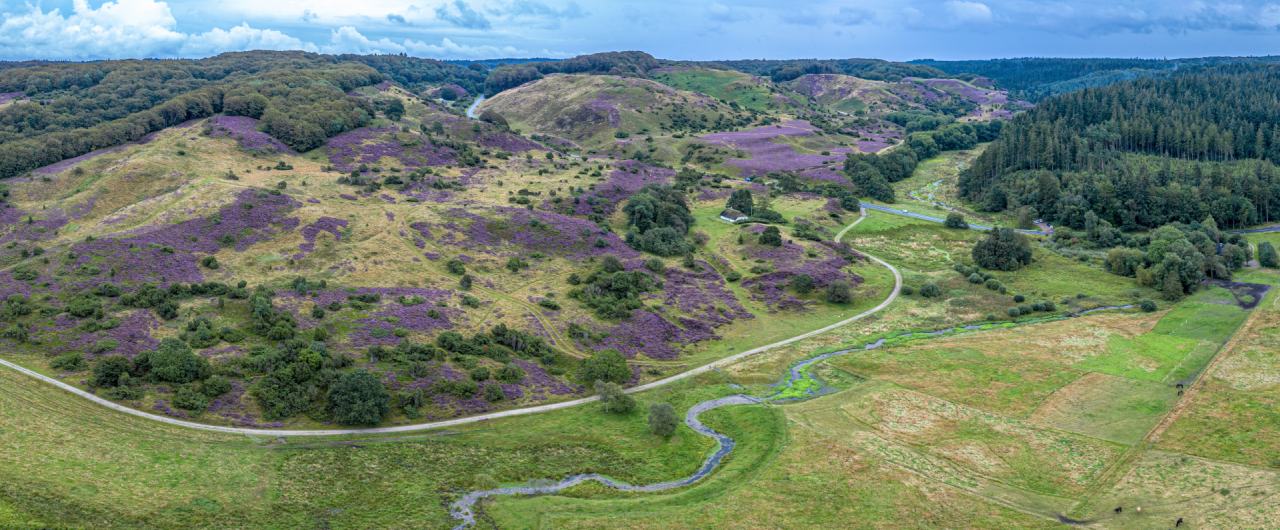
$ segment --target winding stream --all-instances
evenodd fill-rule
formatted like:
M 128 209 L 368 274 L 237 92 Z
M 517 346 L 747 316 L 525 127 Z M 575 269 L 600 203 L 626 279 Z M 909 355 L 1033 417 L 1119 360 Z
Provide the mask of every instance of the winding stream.
M 755 404 L 763 402 L 759 398 L 738 394 L 701 402 L 690 408 L 685 417 L 685 424 L 698 433 L 715 439 L 719 446 L 692 475 L 682 479 L 643 485 L 633 485 L 596 473 L 572 475 L 553 484 L 516 486 L 474 491 L 467 494 L 450 506 L 450 515 L 460 522 L 454 530 L 470 527 L 476 523 L 473 508 L 477 502 L 487 497 L 509 495 L 538 495 L 555 493 L 588 481 L 595 481 L 601 484 L 621 491 L 638 492 L 653 492 L 673 489 L 691 484 L 709 475 L 734 448 L 735 442 L 732 438 L 717 432 L 704 425 L 697 417 L 703 412 L 730 405 Z
M 697 433 L 717 440 L 717 448 L 694 473 L 682 479 L 643 485 L 634 485 L 596 473 L 572 475 L 552 484 L 530 484 L 472 491 L 450 505 L 450 516 L 460 522 L 454 529 L 459 530 L 473 526 L 476 522 L 474 508 L 477 502 L 490 497 L 514 495 L 541 495 L 557 493 L 590 480 L 620 491 L 635 492 L 657 492 L 690 485 L 710 475 L 735 446 L 734 439 L 709 428 L 698 419 L 701 413 L 718 408 L 735 405 L 750 405 L 774 402 L 789 402 L 814 397 L 830 391 L 831 387 L 813 375 L 809 370 L 819 363 L 834 357 L 856 352 L 873 350 L 909 341 L 982 330 L 1004 329 L 1067 319 L 1103 311 L 1129 309 L 1135 306 L 1129 305 L 1104 306 L 1062 315 L 1037 318 L 1018 322 L 957 326 L 922 332 L 905 332 L 878 338 L 871 342 L 807 357 L 790 366 L 786 379 L 774 386 L 775 392 L 767 397 L 757 397 L 741 394 L 727 396 L 697 403 L 687 411 L 684 423 Z

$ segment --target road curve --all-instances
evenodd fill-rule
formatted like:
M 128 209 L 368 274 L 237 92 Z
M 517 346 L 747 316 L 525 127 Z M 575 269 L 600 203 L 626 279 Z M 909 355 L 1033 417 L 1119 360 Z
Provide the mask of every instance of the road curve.
M 476 423 L 497 419 L 559 410 L 597 401 L 598 397 L 592 396 L 566 401 L 427 423 L 369 428 L 304 430 L 247 428 L 212 425 L 182 420 L 153 414 L 119 404 L 4 359 L 0 359 L 2 365 L 113 410 L 146 419 L 180 427 L 216 432 L 254 436 L 285 437 L 340 436 L 415 432 Z M 875 256 L 864 254 L 869 259 L 889 269 L 894 277 L 894 286 L 888 297 L 875 307 L 830 325 L 776 342 L 741 352 L 669 377 L 627 389 L 626 393 L 637 393 L 663 386 L 721 368 L 746 358 L 822 334 L 865 318 L 885 309 L 899 296 L 903 282 L 901 273 L 897 268 Z M 867 208 L 862 208 L 858 219 L 841 230 L 834 238 L 838 243 L 847 232 L 866 218 Z
M 480 105 L 485 101 L 486 97 L 482 94 L 481 94 L 468 106 L 465 112 L 466 117 L 470 119 L 478 119 L 477 111 Z

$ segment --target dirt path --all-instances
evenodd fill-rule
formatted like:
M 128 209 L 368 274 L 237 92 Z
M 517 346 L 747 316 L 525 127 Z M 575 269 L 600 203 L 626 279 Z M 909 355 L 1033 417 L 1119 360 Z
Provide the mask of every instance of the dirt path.
M 116 403 L 53 378 L 0 358 L 2 365 L 113 410 L 150 420 L 186 428 L 242 435 L 279 437 L 365 435 L 422 431 L 476 423 L 502 418 L 533 414 L 569 408 L 597 401 L 598 397 L 592 396 L 566 401 L 427 423 L 371 428 L 302 430 L 245 428 L 213 425 L 182 420 L 149 413 Z M 903 282 L 901 272 L 890 264 L 874 256 L 863 254 L 868 258 L 892 271 L 895 281 L 893 289 L 887 298 L 876 306 L 842 321 L 783 340 L 741 352 L 669 377 L 627 389 L 627 393 L 637 393 L 660 387 L 728 366 L 745 358 L 804 340 L 833 330 L 868 317 L 885 309 L 899 296 Z M 860 210 L 859 218 L 840 231 L 834 238 L 838 243 L 847 232 L 865 219 L 867 213 L 865 208 Z

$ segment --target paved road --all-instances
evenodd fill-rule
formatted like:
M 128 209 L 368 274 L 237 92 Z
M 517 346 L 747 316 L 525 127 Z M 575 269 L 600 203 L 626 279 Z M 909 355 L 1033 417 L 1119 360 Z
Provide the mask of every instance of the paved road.
M 1248 234 L 1261 233 L 1280 232 L 1280 225 L 1272 225 L 1268 226 L 1246 229 L 1228 230 L 1225 232 L 1232 233 Z
M 478 119 L 476 112 L 485 99 L 486 99 L 484 95 L 479 95 L 473 102 L 465 111 L 466 117 L 473 119 Z
M 363 435 L 422 431 L 482 422 L 502 418 L 546 412 L 573 407 L 597 401 L 598 397 L 592 396 L 573 400 L 428 423 L 372 428 L 305 430 L 243 428 L 203 424 L 153 414 L 115 403 L 86 391 L 0 358 L 2 365 L 108 408 L 131 415 L 176 426 L 201 430 L 255 436 L 281 437 Z M 879 258 L 865 254 L 870 259 L 893 272 L 895 283 L 890 295 L 875 307 L 828 326 L 760 347 L 751 349 L 669 377 L 627 389 L 627 393 L 636 393 L 663 386 L 727 366 L 745 358 L 819 335 L 865 318 L 885 309 L 899 296 L 903 280 L 899 270 Z M 862 209 L 858 219 L 840 231 L 834 239 L 838 242 L 851 229 L 866 218 L 866 209 Z
M 945 219 L 939 217 L 907 211 L 902 209 L 862 202 L 861 207 L 865 209 L 883 212 L 901 216 L 939 223 L 945 223 Z M 1037 230 L 1015 229 L 1015 231 L 1028 235 L 1049 235 L 1049 232 L 1044 230 Z M 990 226 L 969 223 L 969 228 L 974 230 L 985 231 L 991 230 Z

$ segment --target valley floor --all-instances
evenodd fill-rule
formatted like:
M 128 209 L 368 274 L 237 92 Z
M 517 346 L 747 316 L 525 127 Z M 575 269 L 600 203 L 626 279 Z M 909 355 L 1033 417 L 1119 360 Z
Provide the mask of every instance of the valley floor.
M 820 365 L 814 374 L 838 391 L 794 404 L 726 407 L 704 414 L 706 424 L 738 441 L 733 453 L 708 479 L 666 494 L 629 494 L 585 484 L 555 496 L 497 499 L 480 505 L 480 527 L 791 527 L 845 521 L 860 527 L 1042 527 L 1073 519 L 1111 528 L 1170 526 L 1178 517 L 1195 527 L 1270 527 L 1280 520 L 1273 501 L 1280 488 L 1274 457 L 1280 423 L 1274 416 L 1274 322 L 1280 311 L 1275 289 L 1252 312 L 1241 309 L 1224 289 L 1208 289 L 1165 311 L 1149 314 L 1119 312 L 901 342 L 885 349 L 836 357 Z M 635 483 L 657 482 L 690 475 L 714 444 L 683 426 L 669 442 L 648 434 L 640 415 L 618 416 L 580 408 L 411 435 L 303 440 L 200 433 L 123 416 L 5 370 L 1 395 L 0 524 L 7 526 L 173 527 L 219 525 L 277 527 L 451 527 L 447 506 L 467 491 L 592 471 Z M 706 399 L 742 392 L 765 393 L 789 364 L 815 353 L 954 319 L 931 302 L 909 295 L 878 316 L 639 396 L 642 405 L 665 400 L 681 410 Z M 1280 285 L 1275 274 L 1256 272 L 1241 275 L 1240 281 Z

